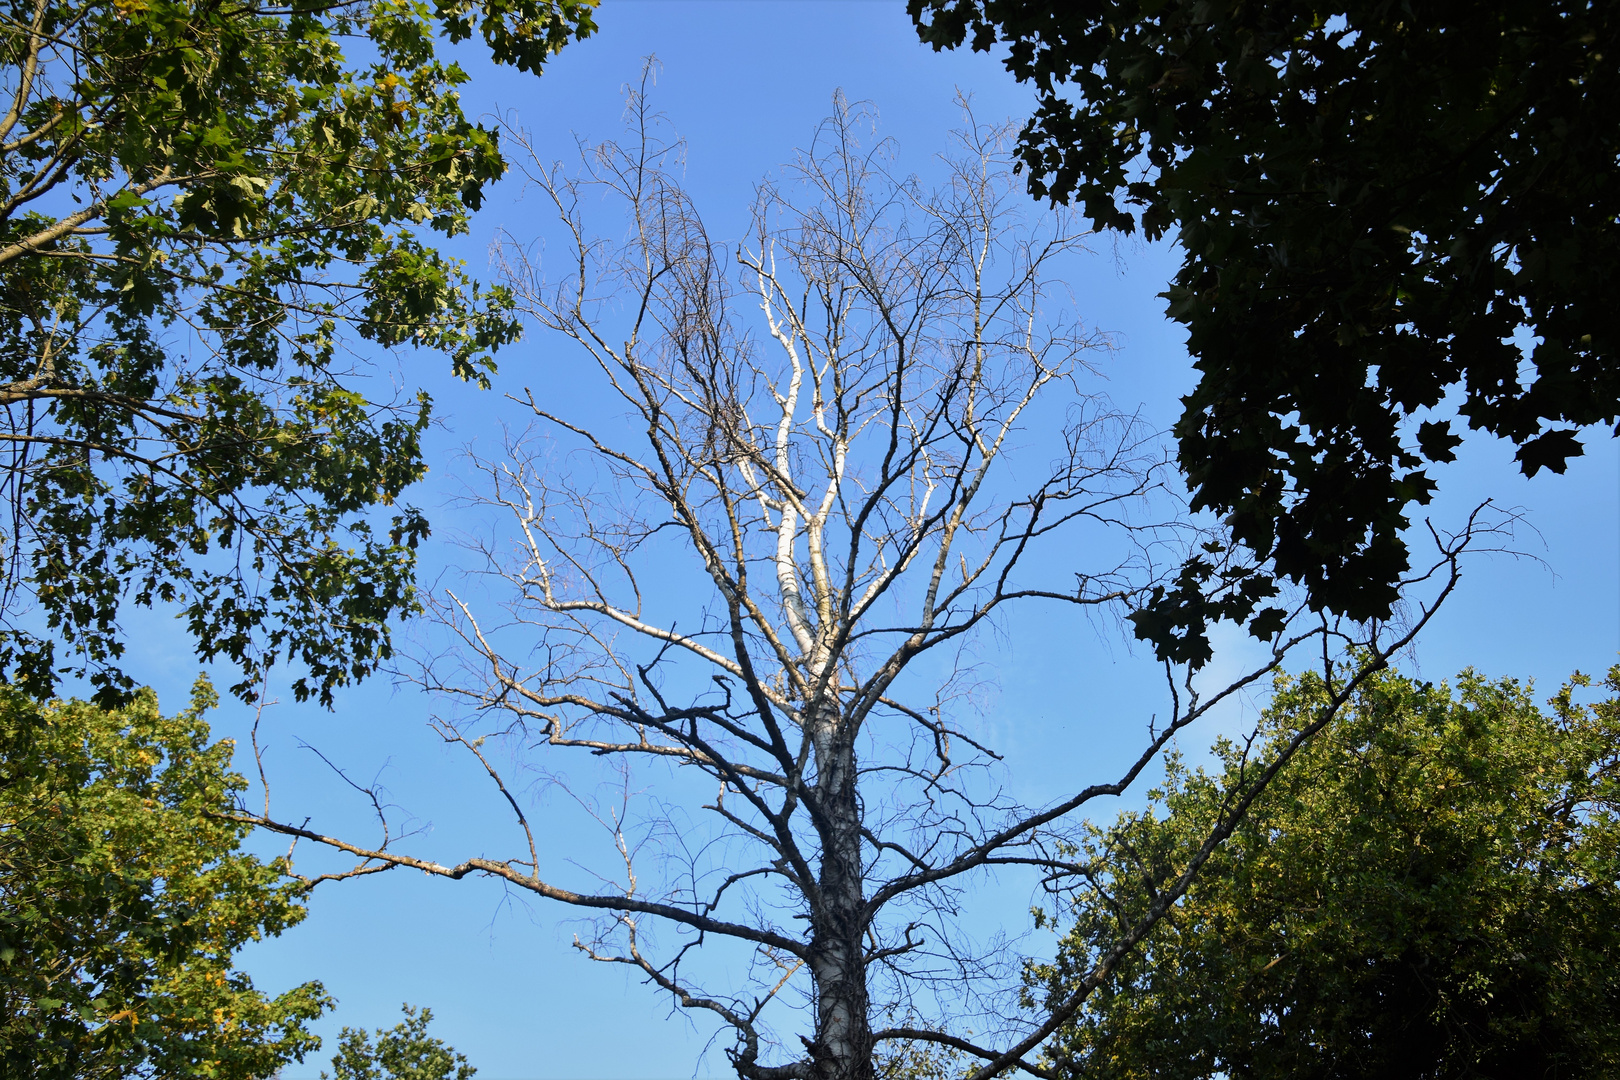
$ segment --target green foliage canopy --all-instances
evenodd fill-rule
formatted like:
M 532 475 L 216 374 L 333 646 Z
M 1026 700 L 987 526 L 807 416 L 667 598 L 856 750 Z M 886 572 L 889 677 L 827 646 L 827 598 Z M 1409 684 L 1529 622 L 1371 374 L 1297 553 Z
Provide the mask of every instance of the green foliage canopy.
M 346 1027 L 341 1032 L 339 1053 L 332 1059 L 336 1080 L 471 1080 L 477 1070 L 465 1058 L 442 1041 L 426 1034 L 433 1013 L 427 1007 L 418 1010 L 407 1004 L 403 1006 L 404 1020 L 393 1028 L 377 1030 L 375 1045 L 363 1030 Z
M 40 705 L 12 687 L 0 688 L 0 948 L 0 1073 L 40 1080 L 90 1080 L 148 1076 L 260 1079 L 320 1046 L 306 1026 L 331 1004 L 319 983 L 310 982 L 270 999 L 231 965 L 242 945 L 298 923 L 305 914 L 299 887 L 284 877 L 282 860 L 264 862 L 238 849 L 250 827 L 212 815 L 228 813 L 246 782 L 230 769 L 231 741 L 211 743 L 203 713 L 216 700 L 206 682 L 199 682 L 189 708 L 174 718 L 161 715 L 155 695 L 144 690 L 126 707 L 110 709 L 79 701 Z
M 1284 576 L 1305 585 L 1314 605 L 1359 619 L 1388 617 L 1409 554 L 1400 536 L 1412 504 L 1427 504 L 1436 485 L 1424 464 L 1452 460 L 1455 419 L 1514 442 L 1523 471 L 1560 470 L 1582 450 L 1578 429 L 1620 416 L 1620 170 L 1620 8 L 1597 0 L 1440 0 L 1419 4 L 1369 0 L 907 0 L 923 38 L 938 47 L 1009 45 L 1007 68 L 1036 87 L 1040 104 L 1021 136 L 1021 157 L 1036 195 L 1080 202 L 1097 226 L 1177 238 L 1184 260 L 1167 294 L 1170 316 L 1184 323 L 1200 378 L 1176 427 L 1180 461 L 1199 505 L 1228 516 L 1235 536 Z M 1187 590 L 1173 590 L 1139 631 L 1179 656 L 1202 650 L 1207 616 L 1252 612 L 1253 607 L 1202 608 Z
M 486 185 L 505 170 L 495 133 L 465 118 L 456 89 L 468 76 L 434 54 L 436 35 L 457 41 L 479 33 L 497 61 L 537 72 L 551 53 L 592 30 L 593 0 L 366 0 L 218 3 L 210 0 L 16 0 L 0 6 L 0 436 L 6 501 L 0 527 L 0 672 L 40 698 L 53 691 L 63 642 L 110 703 L 133 685 L 119 668 L 121 602 L 177 604 L 203 659 L 225 656 L 244 668 L 243 695 L 278 656 L 301 662 L 298 696 L 329 694 L 389 655 L 388 617 L 414 609 L 414 549 L 428 526 L 415 508 L 397 507 L 389 523 L 373 519 L 425 471 L 419 445 L 431 404 L 424 394 L 397 393 L 356 350 L 413 346 L 446 356 L 458 377 L 483 379 L 493 351 L 518 333 L 505 290 L 482 288 L 427 241 L 464 231 Z
M 1456 691 L 1385 672 L 1364 686 L 1341 718 L 1306 745 L 1251 806 L 1248 815 L 1206 866 L 1176 912 L 1062 1032 L 1050 1056 L 1060 1071 L 1106 1078 L 1308 1078 L 1613 1076 L 1620 1068 L 1620 872 L 1620 697 L 1583 708 L 1567 685 L 1542 713 L 1522 685 L 1463 674 Z M 1180 871 L 1241 782 L 1319 712 L 1328 696 L 1319 676 L 1283 684 L 1264 718 L 1258 754 L 1230 741 L 1219 744 L 1220 776 L 1175 765 L 1149 813 L 1128 814 L 1092 838 L 1097 870 L 1055 964 L 1034 969 L 1030 992 L 1056 996 L 1152 895 L 1140 887 Z M 1620 694 L 1619 666 L 1607 678 L 1610 694 Z

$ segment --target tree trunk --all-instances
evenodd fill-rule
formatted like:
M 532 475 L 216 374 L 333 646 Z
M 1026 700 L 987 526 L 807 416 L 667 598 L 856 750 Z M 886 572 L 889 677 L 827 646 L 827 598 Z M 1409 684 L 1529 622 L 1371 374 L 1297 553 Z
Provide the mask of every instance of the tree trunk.
M 836 709 L 821 708 L 813 730 L 818 772 L 816 785 L 826 819 L 821 828 L 823 845 L 819 884 L 822 902 L 812 910 L 813 939 L 810 966 L 817 997 L 816 1033 L 811 1050 L 815 1071 L 820 1080 L 873 1080 L 873 1046 L 862 939 L 864 931 L 864 879 L 862 863 L 860 809 L 856 789 L 856 764 L 852 732 L 842 729 Z

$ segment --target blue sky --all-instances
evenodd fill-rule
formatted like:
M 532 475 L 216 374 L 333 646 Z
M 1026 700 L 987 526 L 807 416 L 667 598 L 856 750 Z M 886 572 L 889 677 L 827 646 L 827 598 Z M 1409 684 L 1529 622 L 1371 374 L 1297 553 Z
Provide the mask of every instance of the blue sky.
M 662 62 L 654 99 L 690 144 L 686 180 L 715 235 L 741 233 L 756 182 L 790 157 L 828 110 L 834 90 L 877 106 L 884 134 L 898 140 L 902 167 L 926 173 L 958 117 L 953 94 L 970 92 L 980 118 L 1022 117 L 1032 100 L 990 57 L 934 53 L 918 44 L 898 0 L 605 0 L 598 37 L 568 47 L 539 79 L 491 68 L 466 49 L 469 112 L 499 112 L 532 131 L 537 144 L 567 158 L 575 141 L 616 135 L 624 86 L 652 53 Z M 616 969 L 591 964 L 571 949 L 571 912 L 515 899 L 488 881 L 446 882 L 400 872 L 321 888 L 305 925 L 244 955 L 244 966 L 268 991 L 318 977 L 341 1002 L 322 1031 L 394 1024 L 402 1000 L 433 1008 L 436 1032 L 468 1055 L 486 1080 L 668 1078 L 728 1073 L 718 1048 L 702 1057 L 711 1031 L 671 1014 L 666 1000 Z M 1620 646 L 1620 446 L 1599 431 L 1566 476 L 1518 477 L 1508 447 L 1475 437 L 1441 473 L 1435 520 L 1452 523 L 1487 496 L 1526 514 L 1518 544 L 1535 559 L 1498 556 L 1475 560 L 1460 592 L 1421 640 L 1414 660 L 1423 677 L 1439 679 L 1471 664 L 1488 674 L 1533 678 L 1549 693 L 1572 668 L 1600 673 Z M 477 850 L 500 807 L 424 726 L 436 703 L 381 680 L 341 695 L 333 713 L 285 702 L 266 711 L 263 722 L 276 811 L 280 816 L 357 823 L 355 801 L 298 741 L 305 740 L 364 780 L 379 777 L 398 806 L 426 829 L 414 842 L 445 857 Z M 1135 740 L 1160 697 L 1152 664 L 1107 630 L 1061 628 L 1038 620 L 1009 626 L 985 656 L 999 686 L 985 701 L 1020 791 L 1037 800 L 1089 779 Z M 1106 366 L 1111 396 L 1163 426 L 1192 382 L 1180 330 L 1164 319 L 1158 293 L 1175 264 L 1167 249 L 1104 241 L 1070 281 L 1080 317 L 1117 335 L 1119 350 Z M 442 537 L 456 531 L 455 511 L 442 503 L 455 481 L 454 449 L 486 436 L 502 409 L 498 397 L 450 384 L 426 357 L 416 357 L 405 375 L 433 387 L 446 423 L 434 437 L 435 471 L 422 497 Z M 565 397 L 580 392 L 578 359 L 533 336 L 502 355 L 497 391 L 534 386 Z M 175 708 L 196 671 L 181 635 L 143 619 L 132 665 Z M 535 236 L 537 203 L 510 182 L 496 188 L 459 252 L 481 271 L 496 229 Z M 1023 925 L 1027 890 L 991 894 L 1015 930 Z M 252 717 L 229 704 L 215 718 L 217 732 L 242 737 Z M 560 815 L 558 843 L 586 848 L 575 818 Z M 288 1079 L 317 1075 L 325 1057 L 287 1071 Z M 437 566 L 454 561 L 447 548 L 428 555 Z M 1213 728 L 1186 741 L 1190 750 L 1214 737 Z

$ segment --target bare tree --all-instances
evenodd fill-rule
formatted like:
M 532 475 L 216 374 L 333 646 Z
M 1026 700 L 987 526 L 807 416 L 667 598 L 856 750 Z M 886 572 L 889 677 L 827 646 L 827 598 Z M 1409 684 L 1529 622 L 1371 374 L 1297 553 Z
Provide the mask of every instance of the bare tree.
M 599 961 L 631 965 L 684 1009 L 710 1013 L 735 1037 L 727 1053 L 745 1080 L 868 1080 L 904 1045 L 931 1044 L 966 1057 L 976 1078 L 1018 1068 L 1043 1076 L 1041 1043 L 1176 901 L 1254 793 L 1234 790 L 1231 815 L 1194 860 L 1157 883 L 1153 908 L 1083 980 L 1057 1017 L 1017 1013 L 1018 967 L 962 930 L 963 896 L 987 875 L 1020 873 L 1053 890 L 1087 875 L 1068 840 L 1088 802 L 1125 792 L 1176 734 L 1277 667 L 1292 647 L 1314 638 L 1340 696 L 1413 636 L 1452 585 L 1462 540 L 1442 543 L 1429 599 L 1400 633 L 1336 626 L 1297 610 L 1250 672 L 1210 693 L 1191 672 L 1167 666 L 1169 711 L 1122 774 L 1040 808 L 1019 805 L 998 787 L 999 757 L 975 731 L 964 642 L 1025 604 L 1123 614 L 1152 583 L 1155 547 L 1186 535 L 1154 520 L 1157 443 L 1084 389 L 1088 358 L 1105 341 L 1069 319 L 1052 274 L 1085 240 L 1061 213 L 1030 218 L 1003 154 L 1009 132 L 968 123 L 938 191 L 890 173 L 884 145 L 862 146 L 866 113 L 841 103 L 783 179 L 759 190 L 750 240 L 731 254 L 710 239 L 676 178 L 680 153 L 639 94 L 631 99 L 632 140 L 589 150 L 580 171 L 536 167 L 530 178 L 555 209 L 568 245 L 561 279 L 549 279 L 519 244 L 502 248 L 507 275 L 534 321 L 594 363 L 630 420 L 600 428 L 555 415 L 536 393 L 521 398 L 534 428 L 482 467 L 480 499 L 507 523 L 480 549 L 500 614 L 467 592 L 446 594 L 441 612 L 460 648 L 423 669 L 424 684 L 464 704 L 439 730 L 478 759 L 510 807 L 520 853 L 447 865 L 257 817 L 260 824 L 359 856 L 355 874 L 404 865 L 451 878 L 492 875 L 520 890 L 602 915 L 579 946 Z M 621 861 L 592 887 L 570 887 L 498 745 L 520 762 L 573 751 L 663 773 L 668 792 L 701 806 L 701 825 L 667 816 L 654 875 L 637 858 L 647 834 L 621 810 L 601 811 Z M 1037 482 L 1018 488 L 1002 460 L 1018 442 L 1057 447 Z M 751 954 L 742 986 L 705 963 L 698 948 L 719 938 Z M 622 241 L 596 239 L 584 219 L 604 206 L 624 212 Z M 1053 554 L 1090 568 L 1050 582 Z M 1035 415 L 1048 433 L 1053 414 L 1066 416 L 1058 438 L 1022 429 Z M 1348 673 L 1333 660 L 1356 643 L 1368 650 Z M 674 928 L 675 943 L 652 941 L 653 924 Z M 560 462 L 546 438 L 570 447 Z

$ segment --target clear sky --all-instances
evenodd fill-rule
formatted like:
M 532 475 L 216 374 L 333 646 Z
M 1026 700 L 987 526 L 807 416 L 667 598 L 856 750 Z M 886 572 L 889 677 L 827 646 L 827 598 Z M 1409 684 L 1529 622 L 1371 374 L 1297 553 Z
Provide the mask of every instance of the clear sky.
M 956 119 L 955 90 L 971 93 L 980 117 L 1022 117 L 1031 97 L 986 56 L 934 53 L 918 44 L 898 0 L 604 0 L 598 37 L 569 46 L 539 79 L 490 68 L 467 49 L 470 112 L 500 112 L 533 131 L 537 144 L 567 158 L 575 141 L 617 135 L 624 85 L 652 53 L 663 63 L 654 99 L 690 143 L 686 182 L 718 237 L 742 232 L 755 183 L 789 158 L 828 109 L 834 90 L 874 103 L 905 167 L 926 173 Z M 570 948 L 572 912 L 511 897 L 488 881 L 449 882 L 398 872 L 321 888 L 305 925 L 244 955 L 244 966 L 267 991 L 319 977 L 341 1003 L 322 1031 L 394 1024 L 402 1000 L 434 1009 L 436 1032 L 469 1056 L 486 1080 L 623 1080 L 726 1075 L 718 1046 L 703 1057 L 712 1030 L 672 1015 L 667 1000 L 615 969 L 592 964 Z M 1573 668 L 1600 673 L 1620 650 L 1620 464 L 1616 442 L 1599 431 L 1566 476 L 1524 481 L 1511 467 L 1511 448 L 1475 438 L 1439 477 L 1444 492 L 1434 516 L 1452 523 L 1485 496 L 1526 511 L 1520 545 L 1541 560 L 1489 557 L 1472 563 L 1462 591 L 1421 641 L 1414 660 L 1423 677 L 1439 679 L 1471 664 L 1488 674 L 1535 678 L 1548 693 Z M 379 776 L 396 804 L 423 826 L 419 849 L 447 859 L 480 852 L 500 807 L 424 726 L 436 704 L 415 691 L 378 682 L 341 695 L 334 713 L 284 702 L 266 711 L 263 725 L 278 816 L 354 823 L 358 807 L 299 739 L 366 780 Z M 1110 632 L 1061 630 L 1039 621 L 1012 625 L 986 656 L 998 687 L 985 704 L 1019 790 L 1036 800 L 1089 780 L 1138 735 L 1160 692 L 1150 664 Z M 1175 264 L 1168 250 L 1104 241 L 1071 283 L 1080 317 L 1118 335 L 1119 351 L 1107 364 L 1111 395 L 1163 427 L 1192 383 L 1179 329 L 1164 319 L 1158 293 Z M 434 475 L 422 497 L 442 538 L 455 531 L 453 450 L 486 434 L 502 414 L 498 398 L 451 385 L 420 356 L 406 374 L 435 388 L 447 423 L 434 439 Z M 141 623 L 132 668 L 158 688 L 166 708 L 177 708 L 196 669 L 181 636 L 149 619 Z M 566 397 L 578 388 L 577 357 L 533 336 L 501 357 L 500 391 L 532 386 Z M 535 236 L 537 204 L 510 182 L 497 188 L 460 253 L 481 269 L 496 229 Z M 214 718 L 218 733 L 243 736 L 252 716 L 228 704 Z M 1005 898 L 1008 927 L 1021 930 L 1029 896 L 1012 889 Z M 288 1071 L 288 1079 L 316 1075 L 335 1046 L 324 1057 Z M 436 546 L 427 556 L 435 567 L 453 564 L 454 552 Z M 572 825 L 559 825 L 558 844 L 573 844 Z M 1214 729 L 1187 740 L 1189 748 L 1208 742 Z

